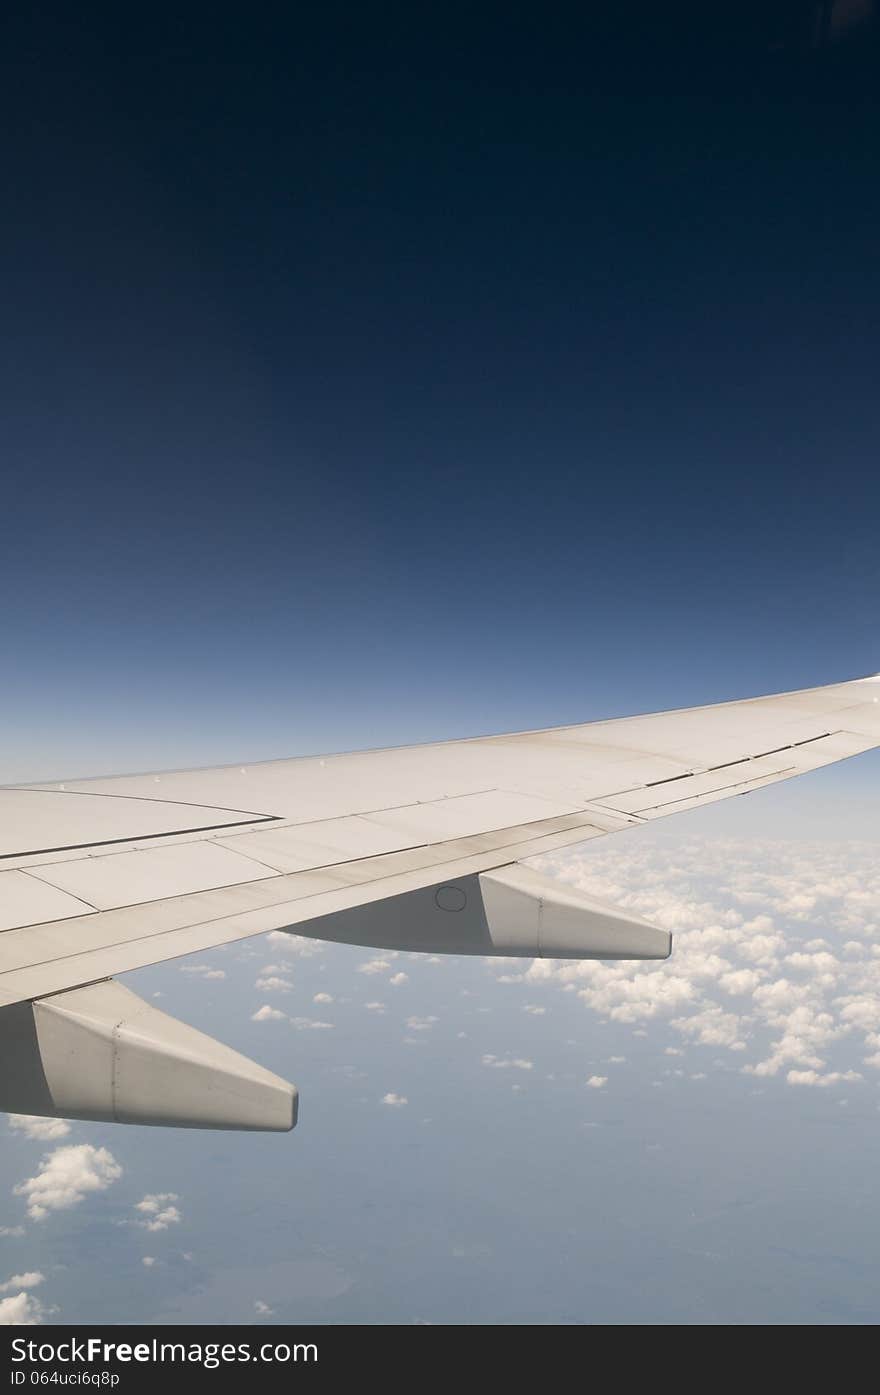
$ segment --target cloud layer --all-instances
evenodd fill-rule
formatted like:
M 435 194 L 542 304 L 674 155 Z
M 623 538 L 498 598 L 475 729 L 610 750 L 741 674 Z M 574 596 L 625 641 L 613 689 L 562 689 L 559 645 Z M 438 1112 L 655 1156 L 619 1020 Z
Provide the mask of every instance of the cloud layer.
M 760 1078 L 779 1077 L 794 1087 L 827 1087 L 880 1078 L 880 889 L 875 845 L 729 841 L 673 843 L 634 840 L 610 846 L 548 855 L 541 867 L 595 896 L 629 908 L 675 934 L 673 957 L 665 963 L 536 960 L 518 973 L 509 960 L 494 966 L 504 983 L 523 981 L 532 993 L 542 985 L 576 993 L 595 1014 L 638 1028 L 657 1018 L 667 1022 L 682 1048 L 703 1047 L 731 1054 L 741 1072 Z

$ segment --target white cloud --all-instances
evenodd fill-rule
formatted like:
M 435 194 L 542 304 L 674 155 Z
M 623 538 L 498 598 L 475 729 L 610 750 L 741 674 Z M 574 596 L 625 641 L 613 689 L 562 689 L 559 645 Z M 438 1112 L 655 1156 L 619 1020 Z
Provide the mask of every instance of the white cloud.
M 143 1256 L 141 1262 L 144 1267 L 150 1268 L 156 1265 L 157 1261 L 155 1257 L 151 1256 Z
M 254 1301 L 254 1310 L 258 1317 L 268 1317 L 274 1315 L 275 1310 L 262 1300 L 258 1299 Z
M 222 980 L 226 978 L 226 970 L 215 968 L 208 964 L 198 964 L 180 966 L 179 972 L 191 974 L 206 980 Z
M 723 991 L 732 996 L 750 995 L 762 980 L 762 972 L 754 969 L 740 969 L 727 972 L 720 976 L 718 982 Z
M 265 1003 L 256 1011 L 251 1015 L 251 1020 L 255 1022 L 274 1021 L 285 1020 L 287 1015 L 283 1012 Z
M 532 1004 L 525 1004 L 522 1010 L 527 1013 L 534 1015 L 544 1015 L 546 1011 L 545 1007 Z
M 880 994 L 876 993 L 849 996 L 841 999 L 841 1018 L 845 1023 L 850 1024 L 869 1034 L 877 1031 L 880 1026 Z
M 495 1069 L 506 1069 L 510 1068 L 528 1071 L 533 1069 L 534 1063 L 530 1060 L 523 1058 L 499 1057 L 493 1054 L 483 1054 L 482 1065 Z
M 629 1025 L 637 1036 L 647 1019 L 669 1024 L 693 1046 L 738 1054 L 744 1073 L 796 1084 L 827 1085 L 856 1077 L 862 1061 L 880 1066 L 880 943 L 880 888 L 876 876 L 876 847 L 868 843 L 796 843 L 690 839 L 685 845 L 650 832 L 640 842 L 614 843 L 552 854 L 538 860 L 543 869 L 591 894 L 627 907 L 675 933 L 673 955 L 669 963 L 651 963 L 537 960 L 511 981 L 545 985 L 578 994 L 585 1006 L 601 1018 Z
M 387 1106 L 399 1108 L 406 1106 L 409 1103 L 407 1097 L 393 1092 L 388 1092 L 383 1097 L 381 1102 Z
M 379 1001 L 370 1001 L 364 1005 L 366 1010 L 381 1014 L 383 1014 L 386 1010 L 385 1005 Z
M 417 1031 L 424 1031 L 431 1030 L 439 1019 L 435 1016 L 417 1017 L 419 1016 L 410 1016 L 406 1021 L 406 1025 L 409 1029 Z
M 305 1017 L 292 1017 L 290 1020 L 292 1026 L 297 1030 L 328 1030 L 333 1029 L 335 1024 Z
M 595 1089 L 601 1089 L 607 1084 L 608 1078 L 607 1076 L 593 1075 L 587 1079 L 586 1084 L 589 1087 Z
M 0 1300 L 0 1325 L 21 1326 L 33 1326 L 38 1325 L 43 1321 L 46 1311 L 41 1303 L 32 1294 L 22 1291 L 16 1295 Z
M 29 1217 L 39 1221 L 45 1219 L 50 1211 L 68 1209 L 78 1204 L 89 1194 L 105 1190 L 122 1175 L 122 1169 L 107 1149 L 83 1144 L 63 1146 L 44 1156 L 37 1174 L 14 1187 L 15 1194 L 26 1198 Z
M 383 958 L 376 958 L 366 961 L 357 967 L 359 972 L 366 975 L 374 975 L 386 972 L 390 970 L 392 966 L 390 960 Z
M 786 1078 L 790 1084 L 807 1086 L 826 1087 L 845 1082 L 861 1081 L 863 1076 L 852 1070 L 845 1072 L 830 1072 L 823 1075 L 814 1070 L 793 1070 L 788 1071 Z
M 319 992 L 314 995 L 312 1000 L 315 1004 L 322 1005 L 332 1004 L 334 1000 L 333 996 L 325 992 Z
M 396 987 L 400 986 L 408 982 L 408 975 L 403 972 L 398 972 L 392 976 L 389 980 L 390 985 Z
M 708 1005 L 700 1011 L 694 1013 L 688 1017 L 673 1019 L 672 1026 L 684 1035 L 693 1038 L 702 1045 L 725 1046 L 732 1050 L 743 1050 L 745 1045 L 740 1036 L 740 1020 L 738 1016 L 724 1011 L 717 1005 Z
M 177 1194 L 171 1193 L 147 1194 L 134 1208 L 146 1218 L 134 1220 L 136 1225 L 150 1232 L 158 1232 L 166 1230 L 172 1225 L 179 1224 L 181 1220 L 181 1213 L 177 1206 L 173 1204 L 179 1200 Z
M 0 1285 L 0 1292 L 8 1292 L 13 1289 L 31 1289 L 37 1287 L 44 1282 L 45 1276 L 39 1271 L 30 1271 L 20 1274 L 15 1274 L 8 1280 Z
M 289 979 L 275 975 L 271 975 L 257 978 L 255 986 L 258 990 L 266 992 L 289 992 L 293 987 L 293 983 Z
M 322 942 L 287 931 L 273 931 L 266 934 L 266 939 L 274 948 L 282 951 L 286 954 L 303 958 L 314 957 L 326 949 L 326 945 Z
M 52 1140 L 67 1136 L 70 1132 L 71 1126 L 66 1120 L 18 1114 L 8 1114 L 8 1120 L 11 1128 L 24 1133 L 27 1138 L 45 1140 Z

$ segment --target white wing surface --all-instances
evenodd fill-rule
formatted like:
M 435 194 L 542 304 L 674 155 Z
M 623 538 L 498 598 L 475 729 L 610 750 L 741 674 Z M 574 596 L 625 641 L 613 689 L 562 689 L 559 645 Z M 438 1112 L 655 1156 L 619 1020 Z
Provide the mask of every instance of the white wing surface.
M 277 928 L 353 943 L 438 952 L 618 958 L 666 958 L 670 937 L 630 915 L 588 900 L 517 865 L 521 859 L 775 783 L 880 745 L 880 675 L 852 682 L 706 707 L 538 731 L 376 751 L 217 768 L 0 788 L 0 1036 L 5 1060 L 18 1059 L 17 1084 L 0 1094 L 0 1105 L 25 1112 L 227 1127 L 290 1127 L 296 1108 L 292 1087 L 141 1003 L 119 985 L 105 982 L 129 970 Z M 182 1099 L 167 1084 L 155 1092 L 159 1058 L 176 1060 Z M 97 1041 L 104 1053 L 100 1070 L 89 1055 Z

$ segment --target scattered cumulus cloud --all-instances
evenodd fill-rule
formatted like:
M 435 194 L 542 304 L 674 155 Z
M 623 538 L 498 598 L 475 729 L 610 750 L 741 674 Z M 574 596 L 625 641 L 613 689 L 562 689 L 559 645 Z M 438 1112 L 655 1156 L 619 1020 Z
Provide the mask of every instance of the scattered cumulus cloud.
M 82 1202 L 87 1195 L 105 1190 L 122 1175 L 122 1168 L 108 1150 L 87 1144 L 63 1146 L 44 1156 L 36 1175 L 23 1181 L 14 1188 L 15 1194 L 25 1198 L 29 1217 L 42 1222 L 52 1211 L 68 1209 Z
M 511 1068 L 526 1071 L 533 1070 L 534 1063 L 530 1060 L 522 1058 L 502 1057 L 492 1054 L 483 1054 L 482 1059 L 482 1065 L 496 1069 L 506 1069 Z
M 72 1126 L 66 1120 L 19 1114 L 8 1114 L 9 1125 L 12 1129 L 23 1133 L 28 1138 L 48 1141 L 67 1136 L 70 1132 Z
M 314 957 L 322 952 L 327 947 L 324 943 L 292 932 L 282 931 L 273 931 L 266 935 L 266 941 L 272 945 L 274 951 L 283 951 L 285 955 L 304 958 Z
M 0 1292 L 6 1293 L 14 1289 L 34 1289 L 44 1282 L 45 1277 L 41 1271 L 29 1271 L 21 1274 L 15 1274 L 8 1280 L 0 1285 Z
M 861 1081 L 863 1077 L 857 1072 L 851 1070 L 844 1072 L 829 1072 L 823 1075 L 814 1070 L 790 1070 L 787 1074 L 786 1078 L 789 1084 L 795 1085 L 821 1087 L 827 1087 L 843 1082 Z
M 383 1104 L 390 1107 L 400 1108 L 405 1106 L 409 1103 L 407 1097 L 393 1092 L 388 1092 L 383 1096 L 382 1101 Z
M 46 1315 L 46 1311 L 38 1299 L 31 1293 L 23 1291 L 15 1295 L 0 1300 L 0 1325 L 19 1326 L 32 1326 L 39 1325 L 43 1322 Z
M 251 1020 L 255 1022 L 276 1021 L 282 1021 L 286 1019 L 285 1013 L 265 1003 L 251 1015 Z
M 180 1224 L 181 1212 L 175 1204 L 180 1198 L 175 1193 L 161 1193 L 159 1194 L 147 1194 L 134 1208 L 144 1218 L 135 1220 L 136 1225 L 150 1232 L 158 1232 L 166 1230 L 172 1225 Z
M 684 843 L 646 840 L 550 854 L 540 860 L 541 868 L 597 897 L 630 909 L 674 934 L 673 956 L 667 963 L 536 960 L 498 975 L 508 982 L 551 987 L 574 993 L 598 1017 L 630 1026 L 635 1036 L 644 1035 L 646 1022 L 661 1022 L 690 1046 L 729 1053 L 735 1068 L 754 1077 L 777 1078 L 788 1085 L 827 1087 L 862 1080 L 859 1067 L 880 1068 L 880 882 L 875 845 L 868 843 L 799 843 L 692 839 Z M 681 1047 L 665 1047 L 667 1055 L 679 1052 Z
M 265 1003 L 250 1017 L 253 1022 L 282 1021 L 287 1021 L 294 1030 L 332 1030 L 336 1024 L 304 1016 L 289 1016 L 283 1012 Z
M 366 961 L 358 966 L 358 972 L 367 975 L 372 975 L 381 974 L 389 971 L 392 966 L 390 960 L 383 958 L 376 958 Z

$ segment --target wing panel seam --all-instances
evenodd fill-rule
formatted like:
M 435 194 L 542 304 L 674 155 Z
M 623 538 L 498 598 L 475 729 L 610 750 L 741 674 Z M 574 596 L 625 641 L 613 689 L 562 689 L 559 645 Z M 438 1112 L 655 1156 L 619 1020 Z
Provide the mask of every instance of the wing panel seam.
M 57 846 L 0 854 L 0 861 L 26 857 L 32 857 L 59 852 L 86 850 L 92 848 L 99 848 L 128 843 L 137 843 L 160 838 L 171 838 L 200 833 L 216 832 L 222 830 L 234 829 L 261 823 L 281 821 L 281 816 L 269 815 L 230 823 L 183 829 L 168 830 L 149 834 L 130 834 L 123 837 L 102 839 L 84 843 Z

